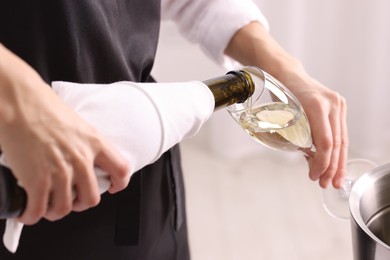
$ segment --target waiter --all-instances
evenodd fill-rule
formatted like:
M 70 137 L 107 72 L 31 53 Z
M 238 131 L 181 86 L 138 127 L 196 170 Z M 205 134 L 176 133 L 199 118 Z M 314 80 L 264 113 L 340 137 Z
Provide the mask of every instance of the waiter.
M 266 20 L 252 1 L 218 0 L 69 0 L 32 1 L 16 0 L 2 2 L 0 6 L 0 145 L 9 165 L 28 197 L 27 207 L 19 221 L 29 225 L 24 229 L 19 248 L 14 255 L 0 248 L 0 259 L 94 259 L 174 259 L 183 260 L 190 259 L 186 224 L 184 191 L 178 147 L 174 147 L 153 163 L 131 176 L 127 173 L 131 167 L 111 144 L 60 100 L 50 89 L 50 82 L 58 80 L 86 83 L 110 83 L 118 81 L 153 82 L 151 72 L 157 47 L 161 15 L 176 21 L 187 38 L 200 43 L 207 55 L 225 66 L 234 59 L 246 64 L 259 66 L 277 77 L 291 89 L 305 107 L 310 107 L 309 120 L 318 122 L 312 125 L 314 142 L 317 147 L 317 156 L 309 162 L 309 176 L 325 187 L 331 182 L 338 188 L 344 175 L 347 144 L 344 99 L 308 76 L 299 63 L 279 47 L 268 34 Z M 100 197 L 93 169 L 95 165 L 107 172 L 112 183 L 109 192 Z M 71 197 L 74 190 L 77 197 Z

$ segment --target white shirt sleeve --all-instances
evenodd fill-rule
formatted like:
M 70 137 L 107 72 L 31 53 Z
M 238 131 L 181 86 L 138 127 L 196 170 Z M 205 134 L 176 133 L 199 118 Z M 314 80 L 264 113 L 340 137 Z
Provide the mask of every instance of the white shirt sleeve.
M 162 0 L 162 18 L 172 20 L 178 25 L 180 31 L 188 40 L 198 43 L 205 54 L 218 63 L 223 65 L 227 68 L 231 69 L 232 60 L 223 53 L 234 34 L 241 28 L 253 21 L 259 21 L 268 31 L 269 27 L 268 22 L 256 4 L 251 0 Z
M 126 81 L 109 84 L 80 84 L 68 82 L 52 82 L 53 89 L 62 100 L 71 107 L 82 117 L 102 134 L 106 139 L 110 141 L 127 160 L 131 168 L 131 174 L 156 160 L 167 150 L 183 140 L 195 135 L 212 114 L 214 107 L 214 98 L 209 88 L 200 81 L 169 83 L 138 83 Z
M 130 167 L 130 174 L 157 160 L 163 153 L 176 144 L 187 138 L 194 136 L 211 115 L 214 109 L 214 97 L 208 87 L 200 81 L 169 83 L 136 83 L 127 81 L 108 84 L 82 84 L 67 82 L 52 82 L 53 89 L 60 98 L 98 131 L 117 148 L 127 161 Z M 16 252 L 23 227 L 16 219 L 8 219 L 3 239 L 4 246 L 11 252 Z M 110 186 L 106 173 L 95 167 L 99 188 L 101 193 L 105 192 Z M 0 162 L 7 166 L 5 153 L 0 158 Z

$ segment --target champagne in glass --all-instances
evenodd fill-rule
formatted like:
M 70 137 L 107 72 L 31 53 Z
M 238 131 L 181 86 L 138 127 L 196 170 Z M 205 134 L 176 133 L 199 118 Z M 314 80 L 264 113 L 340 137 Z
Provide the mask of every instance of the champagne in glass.
M 297 109 L 281 102 L 274 102 L 255 108 L 251 109 L 248 111 L 243 111 L 238 115 L 240 124 L 250 136 L 251 136 L 257 141 L 271 148 L 279 150 L 293 151 L 297 150 L 308 149 L 312 146 L 312 142 L 310 128 L 305 114 L 301 111 L 297 111 Z
M 230 105 L 227 109 L 231 115 L 254 140 L 270 148 L 278 150 L 293 151 L 299 150 L 311 156 L 314 152 L 314 148 L 311 136 L 310 128 L 307 117 L 301 105 L 294 95 L 278 81 L 265 72 L 255 67 L 246 67 L 242 69 L 250 74 L 255 86 L 254 94 L 244 102 Z

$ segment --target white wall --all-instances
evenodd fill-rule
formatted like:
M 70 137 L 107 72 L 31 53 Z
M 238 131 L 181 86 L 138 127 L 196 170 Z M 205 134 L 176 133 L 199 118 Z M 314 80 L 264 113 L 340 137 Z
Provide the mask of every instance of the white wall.
M 300 59 L 311 74 L 330 88 L 338 91 L 346 98 L 349 110 L 349 124 L 351 156 L 361 156 L 376 160 L 379 164 L 390 161 L 390 135 L 389 131 L 390 118 L 387 114 L 390 106 L 388 101 L 390 76 L 390 1 L 384 0 L 363 1 L 357 0 L 255 0 L 270 21 L 272 35 L 291 53 Z M 197 47 L 180 38 L 175 26 L 165 22 L 162 28 L 162 35 L 154 74 L 159 81 L 204 80 L 227 72 L 208 60 Z M 216 113 L 200 134 L 204 146 L 210 150 L 228 156 L 242 156 L 253 151 L 264 149 L 244 135 L 224 111 Z M 228 149 L 220 149 L 222 141 Z
M 348 119 L 349 125 L 351 156 L 356 155 L 370 158 L 382 163 L 390 161 L 390 135 L 389 131 L 390 117 L 386 114 L 390 107 L 388 100 L 390 79 L 389 69 L 390 65 L 390 1 L 382 0 L 374 0 L 369 2 L 352 0 L 319 0 L 315 1 L 307 0 L 257 0 L 267 16 L 271 25 L 271 32 L 280 43 L 293 54 L 301 59 L 308 71 L 327 86 L 338 91 L 346 97 L 349 110 Z

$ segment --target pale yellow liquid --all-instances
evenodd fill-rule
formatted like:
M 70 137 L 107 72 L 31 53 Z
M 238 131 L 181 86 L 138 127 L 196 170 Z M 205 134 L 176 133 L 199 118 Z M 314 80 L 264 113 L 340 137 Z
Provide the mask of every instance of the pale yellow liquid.
M 260 107 L 249 109 L 238 115 L 239 124 L 257 141 L 273 149 L 282 150 L 293 151 L 304 148 L 310 148 L 312 144 L 311 134 L 309 124 L 305 114 L 301 111 L 295 109 L 286 104 L 279 102 L 270 103 Z

